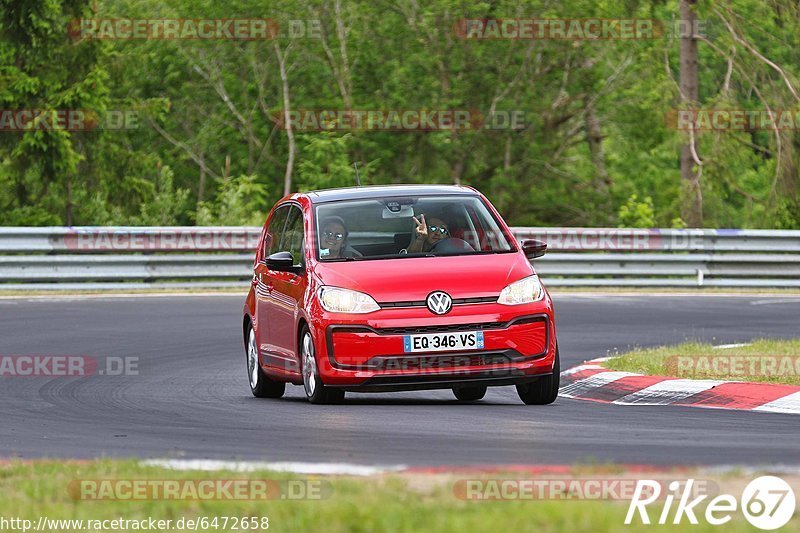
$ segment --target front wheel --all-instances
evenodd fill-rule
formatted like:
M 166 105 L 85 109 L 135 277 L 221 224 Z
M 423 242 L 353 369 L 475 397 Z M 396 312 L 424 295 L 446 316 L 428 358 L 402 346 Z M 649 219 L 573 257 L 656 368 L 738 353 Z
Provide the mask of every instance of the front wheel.
M 266 376 L 260 366 L 257 343 L 254 330 L 250 324 L 248 328 L 246 353 L 247 357 L 247 367 L 250 387 L 253 395 L 259 398 L 280 398 L 284 395 L 285 389 L 285 383 L 275 381 Z
M 304 389 L 309 402 L 313 404 L 324 404 L 339 403 L 344 400 L 345 391 L 325 386 L 322 381 L 318 369 L 313 339 L 307 326 L 304 326 L 301 336 L 301 365 Z
M 521 400 L 527 405 L 544 405 L 553 403 L 557 399 L 560 382 L 560 358 L 557 346 L 553 370 L 551 375 L 541 377 L 532 382 L 519 384 L 515 386 Z

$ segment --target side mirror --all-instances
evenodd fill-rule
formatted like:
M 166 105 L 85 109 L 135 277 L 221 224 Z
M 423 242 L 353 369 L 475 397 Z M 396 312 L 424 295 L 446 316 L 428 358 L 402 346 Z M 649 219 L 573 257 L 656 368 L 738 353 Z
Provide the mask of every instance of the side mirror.
M 537 258 L 544 256 L 546 252 L 547 246 L 545 242 L 533 239 L 522 240 L 522 247 L 523 251 L 527 258 L 531 260 Z
M 280 251 L 272 254 L 266 258 L 266 265 L 268 269 L 276 271 L 294 271 L 294 260 L 291 253 L 287 251 Z

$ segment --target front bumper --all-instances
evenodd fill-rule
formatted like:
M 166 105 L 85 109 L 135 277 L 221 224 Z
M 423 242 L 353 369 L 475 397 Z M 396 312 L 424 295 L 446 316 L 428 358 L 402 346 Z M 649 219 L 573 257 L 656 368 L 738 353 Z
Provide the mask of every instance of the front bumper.
M 529 381 L 552 372 L 555 355 L 556 335 L 552 309 L 547 301 L 529 305 L 512 307 L 495 304 L 465 305 L 445 316 L 432 316 L 427 310 L 409 309 L 376 312 L 367 320 L 354 320 L 352 316 L 333 317 L 316 325 L 316 333 L 319 370 L 325 385 L 361 391 L 379 391 L 445 388 L 468 384 L 507 385 Z M 456 332 L 483 331 L 485 347 L 481 350 L 404 353 L 404 335 Z
M 388 392 L 452 388 L 460 386 L 506 386 L 533 381 L 550 373 L 530 375 L 520 371 L 504 370 L 474 372 L 469 374 L 393 375 L 377 375 L 355 386 L 351 385 L 329 385 L 334 387 L 357 392 Z

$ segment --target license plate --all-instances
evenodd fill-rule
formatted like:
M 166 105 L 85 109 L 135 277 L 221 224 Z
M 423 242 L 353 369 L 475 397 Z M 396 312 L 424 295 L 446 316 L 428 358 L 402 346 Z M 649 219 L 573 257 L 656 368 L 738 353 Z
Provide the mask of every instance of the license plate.
M 404 336 L 404 349 L 405 353 L 416 352 L 447 351 L 480 350 L 484 348 L 484 332 L 479 331 L 475 332 L 439 333 L 413 335 L 408 335 Z

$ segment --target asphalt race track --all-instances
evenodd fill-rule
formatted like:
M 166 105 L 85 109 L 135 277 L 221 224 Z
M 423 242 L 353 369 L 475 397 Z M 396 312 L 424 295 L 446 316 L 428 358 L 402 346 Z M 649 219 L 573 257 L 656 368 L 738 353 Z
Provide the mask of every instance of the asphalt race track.
M 524 407 L 511 387 L 491 389 L 482 402 L 458 405 L 449 390 L 385 394 L 349 394 L 343 406 L 312 406 L 304 400 L 302 388 L 289 386 L 284 400 L 253 399 L 247 385 L 240 319 L 244 295 L 218 296 L 17 300 L 0 300 L 0 355 L 46 354 L 139 357 L 139 375 L 120 377 L 101 375 L 80 378 L 0 377 L 0 457 L 104 457 L 199 458 L 421 465 L 605 462 L 664 464 L 800 464 L 800 416 L 678 407 L 638 407 L 607 405 L 560 398 L 552 407 Z M 564 294 L 555 296 L 563 368 L 636 344 L 645 346 L 699 339 L 721 344 L 761 337 L 791 337 L 800 334 L 800 297 L 742 296 L 600 296 Z

